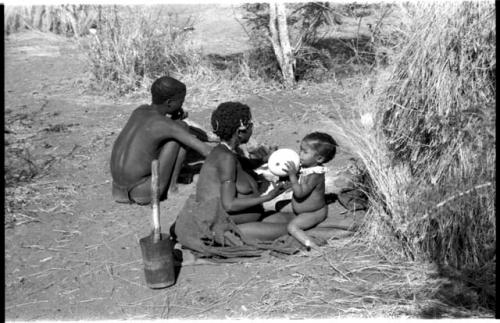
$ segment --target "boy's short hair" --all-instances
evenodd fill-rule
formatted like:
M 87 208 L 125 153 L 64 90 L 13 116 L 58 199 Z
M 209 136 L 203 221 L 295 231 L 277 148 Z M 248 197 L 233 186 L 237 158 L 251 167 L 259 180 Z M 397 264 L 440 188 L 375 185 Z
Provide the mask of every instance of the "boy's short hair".
M 185 96 L 186 90 L 185 84 L 181 82 L 174 78 L 167 76 L 163 76 L 154 81 L 151 87 L 152 100 L 153 104 L 162 104 L 166 101 L 170 99 L 174 99 L 179 98 Z
M 324 158 L 323 163 L 326 163 L 330 161 L 335 157 L 337 144 L 336 142 L 329 134 L 321 132 L 314 132 L 306 135 L 303 139 L 303 141 L 307 141 L 311 146 L 318 154 Z

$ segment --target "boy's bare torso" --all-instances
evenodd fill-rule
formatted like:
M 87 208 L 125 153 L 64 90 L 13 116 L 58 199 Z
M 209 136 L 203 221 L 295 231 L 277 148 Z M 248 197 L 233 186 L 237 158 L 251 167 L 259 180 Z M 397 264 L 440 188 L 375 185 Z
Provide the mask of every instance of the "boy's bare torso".
M 119 185 L 133 185 L 145 177 L 151 175 L 151 162 L 157 155 L 165 141 L 172 137 L 171 131 L 169 125 L 176 122 L 145 105 L 135 109 L 129 120 L 118 137 L 114 146 L 111 157 L 111 170 L 113 178 Z

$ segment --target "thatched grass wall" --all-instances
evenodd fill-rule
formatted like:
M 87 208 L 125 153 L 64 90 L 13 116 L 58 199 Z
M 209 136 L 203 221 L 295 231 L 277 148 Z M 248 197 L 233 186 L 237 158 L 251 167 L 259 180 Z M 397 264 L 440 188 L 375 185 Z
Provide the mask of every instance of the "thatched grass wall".
M 393 66 L 378 73 L 372 93 L 360 99 L 359 106 L 365 122 L 371 114 L 376 123 L 360 125 L 347 120 L 337 128 L 337 137 L 347 145 L 364 161 L 371 176 L 374 188 L 371 193 L 372 207 L 364 227 L 367 240 L 385 253 L 437 263 L 443 274 L 463 283 L 476 292 L 476 299 L 473 303 L 490 308 L 495 308 L 496 225 L 495 214 L 496 172 L 495 163 L 496 42 L 495 6 L 493 2 L 426 2 L 403 5 L 404 18 L 397 35 L 401 42 L 394 49 Z
M 496 92 L 495 77 L 496 62 L 495 35 L 496 31 L 494 5 L 486 2 L 445 2 L 422 5 L 415 7 L 406 45 L 402 50 L 386 87 L 377 104 L 385 139 L 394 163 L 406 166 L 412 180 L 407 189 L 413 191 L 409 201 L 415 204 L 412 208 L 421 218 L 415 225 L 415 237 L 410 234 L 408 238 L 416 239 L 423 251 L 434 257 L 458 267 L 469 264 L 479 264 L 485 261 L 483 248 L 495 241 L 494 229 L 495 153 L 495 96 Z M 421 226 L 425 220 L 429 225 Z
M 383 92 L 376 103 L 384 136 L 393 166 L 405 170 L 405 186 L 400 187 L 401 193 L 382 194 L 385 202 L 391 207 L 386 208 L 399 240 L 405 243 L 409 255 L 428 258 L 445 267 L 456 269 L 493 297 L 495 280 L 494 272 L 496 235 L 495 224 L 495 192 L 496 188 L 495 155 L 496 37 L 495 10 L 493 2 L 444 2 L 416 5 L 410 9 L 411 21 L 405 42 Z

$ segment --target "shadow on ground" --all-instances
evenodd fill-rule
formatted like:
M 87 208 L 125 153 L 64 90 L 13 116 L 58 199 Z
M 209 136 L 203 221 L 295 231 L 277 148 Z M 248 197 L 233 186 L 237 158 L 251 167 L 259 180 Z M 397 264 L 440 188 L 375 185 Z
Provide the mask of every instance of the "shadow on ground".
M 444 282 L 435 293 L 434 298 L 442 303 L 442 306 L 436 302 L 432 306 L 424 307 L 421 311 L 419 316 L 425 319 L 431 319 L 448 317 L 461 318 L 466 318 L 471 317 L 472 312 L 481 310 L 480 306 L 492 312 L 496 312 L 496 285 L 495 281 L 486 282 L 477 280 L 473 274 L 478 270 L 464 270 L 460 273 L 456 270 L 448 266 L 438 265 L 438 271 L 435 276 L 446 281 Z M 496 275 L 488 275 L 492 278 Z

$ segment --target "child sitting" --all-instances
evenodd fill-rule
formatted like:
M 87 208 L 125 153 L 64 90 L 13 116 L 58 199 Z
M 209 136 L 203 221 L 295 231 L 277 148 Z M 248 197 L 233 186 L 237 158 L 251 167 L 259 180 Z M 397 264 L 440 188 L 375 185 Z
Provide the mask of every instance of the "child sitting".
M 300 178 L 297 177 L 298 170 L 293 162 L 287 162 L 285 170 L 289 177 L 293 191 L 292 206 L 295 216 L 289 223 L 287 228 L 289 233 L 309 249 L 310 248 L 318 249 L 319 248 L 307 235 L 304 231 L 314 227 L 318 224 L 326 219 L 328 211 L 327 205 L 325 199 L 325 174 L 327 169 L 323 165 L 333 159 L 336 153 L 336 148 L 337 144 L 331 136 L 325 133 L 319 132 L 314 132 L 305 136 L 302 140 L 300 146 Z

